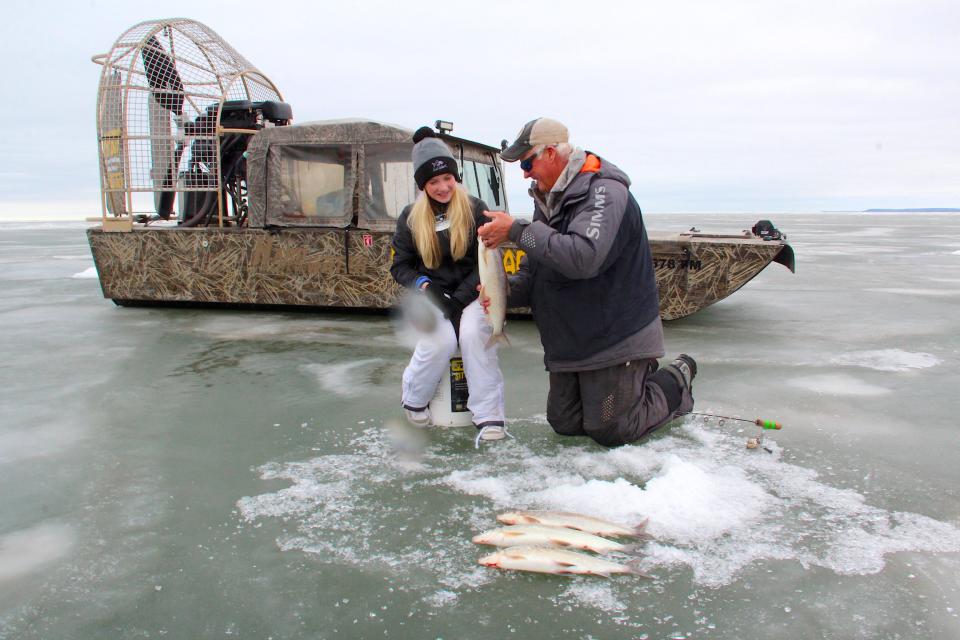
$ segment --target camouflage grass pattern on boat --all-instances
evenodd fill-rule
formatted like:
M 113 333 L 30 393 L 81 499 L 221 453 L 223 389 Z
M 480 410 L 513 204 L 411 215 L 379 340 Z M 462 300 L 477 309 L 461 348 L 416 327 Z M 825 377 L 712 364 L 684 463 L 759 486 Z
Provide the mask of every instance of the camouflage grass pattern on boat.
M 678 319 L 696 312 L 730 295 L 752 279 L 783 251 L 793 251 L 785 243 L 778 241 L 766 241 L 753 237 L 682 235 L 662 235 L 651 233 L 650 240 L 659 292 L 661 317 L 666 320 Z
M 385 309 L 394 305 L 402 291 L 389 274 L 391 233 L 358 230 L 330 229 L 286 229 L 278 230 L 199 228 L 145 228 L 126 233 L 109 233 L 96 228 L 87 231 L 104 296 L 119 302 L 188 303 Z M 661 316 L 667 320 L 685 317 L 731 294 L 762 270 L 786 244 L 745 238 L 684 235 L 650 236 L 660 294 Z M 508 272 L 516 271 L 521 251 L 505 250 L 505 267 Z
M 264 305 L 382 308 L 391 306 L 401 291 L 389 274 L 390 254 L 390 235 L 337 230 L 310 230 L 286 229 L 275 233 L 268 230 L 200 228 L 196 229 L 139 229 L 129 233 L 105 233 L 94 228 L 87 232 L 105 297 L 120 301 L 181 302 Z

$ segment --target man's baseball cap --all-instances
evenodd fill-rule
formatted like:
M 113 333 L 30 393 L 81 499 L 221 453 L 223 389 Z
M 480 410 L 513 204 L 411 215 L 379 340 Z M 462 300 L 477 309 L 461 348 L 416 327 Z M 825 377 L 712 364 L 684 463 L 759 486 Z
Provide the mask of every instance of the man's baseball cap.
M 517 136 L 513 144 L 501 151 L 500 156 L 505 162 L 513 162 L 519 160 L 536 146 L 554 144 L 566 143 L 570 140 L 567 127 L 558 121 L 550 118 L 542 117 L 526 123 Z

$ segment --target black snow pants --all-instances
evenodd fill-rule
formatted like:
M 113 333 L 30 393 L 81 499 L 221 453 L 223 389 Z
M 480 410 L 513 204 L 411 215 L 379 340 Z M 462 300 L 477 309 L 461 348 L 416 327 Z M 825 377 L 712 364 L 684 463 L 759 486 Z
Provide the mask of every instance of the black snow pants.
M 657 360 L 650 359 L 628 362 L 597 370 L 574 372 L 551 372 L 547 406 L 547 419 L 554 431 L 562 435 L 587 435 L 600 444 L 610 447 L 626 444 L 640 439 L 677 417 L 690 412 L 694 406 L 691 390 L 666 368 L 657 370 Z

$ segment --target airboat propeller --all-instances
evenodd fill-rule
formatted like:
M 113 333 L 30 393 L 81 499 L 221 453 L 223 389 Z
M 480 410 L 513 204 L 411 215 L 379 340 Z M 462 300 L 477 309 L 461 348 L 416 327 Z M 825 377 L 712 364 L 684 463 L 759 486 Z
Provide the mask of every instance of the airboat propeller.
M 189 19 L 145 21 L 130 28 L 118 38 L 108 53 L 94 56 L 93 61 L 103 65 L 98 96 L 98 135 L 100 146 L 104 225 L 127 229 L 132 223 L 171 219 L 178 204 L 178 224 L 186 227 L 215 221 L 219 225 L 242 225 L 246 211 L 243 154 L 250 136 L 265 125 L 262 105 L 269 104 L 289 121 L 289 111 L 275 85 L 209 27 Z M 230 127 L 224 127 L 223 118 L 230 113 Z

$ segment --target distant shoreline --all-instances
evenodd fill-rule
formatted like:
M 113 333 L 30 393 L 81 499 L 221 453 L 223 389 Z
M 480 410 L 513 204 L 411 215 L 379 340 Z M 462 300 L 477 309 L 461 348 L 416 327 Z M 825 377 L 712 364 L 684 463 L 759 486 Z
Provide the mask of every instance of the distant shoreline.
M 902 209 L 869 209 L 864 212 L 922 212 L 926 213 L 933 212 L 960 212 L 960 208 L 906 208 Z
M 912 212 L 921 213 L 960 213 L 960 208 L 875 208 L 864 210 L 824 210 L 823 213 L 908 213 Z

